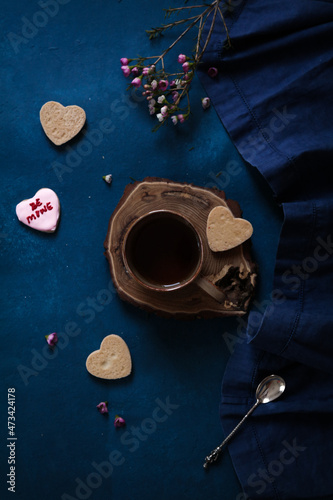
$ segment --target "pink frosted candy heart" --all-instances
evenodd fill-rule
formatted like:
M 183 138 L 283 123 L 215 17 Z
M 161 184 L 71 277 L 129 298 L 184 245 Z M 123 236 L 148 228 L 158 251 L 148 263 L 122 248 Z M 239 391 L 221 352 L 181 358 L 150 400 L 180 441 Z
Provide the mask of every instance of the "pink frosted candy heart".
M 55 192 L 48 188 L 42 188 L 31 198 L 20 202 L 16 207 L 16 215 L 21 222 L 36 230 L 46 232 L 54 232 L 56 229 L 58 224 L 60 213 L 60 202 Z

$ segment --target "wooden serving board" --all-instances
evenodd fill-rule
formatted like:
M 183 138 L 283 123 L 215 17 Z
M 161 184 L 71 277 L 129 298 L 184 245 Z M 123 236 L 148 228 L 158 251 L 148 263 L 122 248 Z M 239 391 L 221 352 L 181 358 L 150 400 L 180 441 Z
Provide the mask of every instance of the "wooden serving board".
M 183 183 L 178 183 L 165 179 L 149 177 L 140 182 L 134 182 L 126 187 L 124 193 L 110 219 L 106 238 L 104 244 L 106 256 L 109 262 L 111 275 L 117 292 L 122 299 L 151 312 L 167 317 L 184 318 L 229 316 L 245 314 L 254 291 L 256 276 L 256 267 L 250 256 L 250 241 L 231 250 L 223 252 L 212 252 L 208 245 L 206 234 L 206 226 L 208 215 L 213 208 L 221 205 L 229 208 L 235 217 L 241 217 L 241 211 L 238 202 L 226 200 L 224 192 L 217 189 L 210 189 Z M 194 226 L 202 238 L 204 255 L 202 271 L 203 276 L 212 283 L 222 292 L 222 299 L 216 300 L 204 291 L 194 282 L 179 290 L 160 292 L 152 291 L 140 285 L 126 272 L 121 251 L 123 241 L 127 228 L 139 217 L 159 208 L 182 213 Z

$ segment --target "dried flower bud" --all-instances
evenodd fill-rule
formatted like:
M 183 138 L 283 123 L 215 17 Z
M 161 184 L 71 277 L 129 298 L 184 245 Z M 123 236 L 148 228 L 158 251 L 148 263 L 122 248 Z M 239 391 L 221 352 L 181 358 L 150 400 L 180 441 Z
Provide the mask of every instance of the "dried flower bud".
M 168 88 L 169 84 L 170 83 L 166 80 L 162 80 L 164 79 L 160 80 L 158 85 L 161 90 L 164 91 Z
M 176 102 L 179 96 L 179 92 L 175 91 L 174 92 L 173 90 L 172 95 L 173 102 Z
M 182 66 L 184 73 L 187 73 L 189 71 L 190 67 L 190 63 L 188 62 L 184 62 L 182 65 Z
M 103 180 L 108 184 L 110 185 L 111 184 L 113 179 L 112 178 L 112 174 L 107 174 L 109 175 L 103 176 Z
M 187 58 L 187 56 L 183 54 L 179 54 L 178 59 L 178 63 L 182 64 L 186 62 Z
M 99 403 L 97 406 L 96 406 L 100 413 L 103 414 L 107 414 L 108 412 L 108 407 L 107 409 L 108 403 L 107 401 Z
M 51 347 L 55 346 L 58 341 L 57 332 L 56 334 L 55 332 L 45 336 L 47 342 Z
M 139 88 L 141 85 L 141 78 L 137 77 L 133 79 L 131 83 L 131 85 L 132 85 L 137 88 Z
M 121 417 L 117 415 L 116 414 L 114 422 L 114 426 L 117 428 L 122 427 L 124 427 L 126 424 L 125 420 Z
M 218 74 L 218 69 L 214 67 L 210 67 L 207 72 L 208 74 L 211 78 L 215 78 Z
M 210 106 L 210 98 L 208 97 L 206 97 L 202 99 L 202 106 L 204 110 L 208 109 Z
M 128 77 L 130 75 L 131 71 L 130 67 L 127 65 L 123 66 L 121 66 L 121 70 L 122 70 L 125 77 Z

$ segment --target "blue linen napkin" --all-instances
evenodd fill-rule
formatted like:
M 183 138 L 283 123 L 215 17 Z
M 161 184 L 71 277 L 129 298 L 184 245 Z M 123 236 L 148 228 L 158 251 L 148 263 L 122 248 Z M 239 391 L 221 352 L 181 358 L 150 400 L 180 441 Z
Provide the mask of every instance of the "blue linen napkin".
M 255 499 L 333 499 L 333 476 L 331 472 L 333 447 L 333 136 L 333 2 L 305 0 L 286 1 L 235 0 L 224 13 L 232 44 L 232 49 L 225 49 L 226 36 L 222 23 L 218 21 L 206 52 L 203 70 L 200 77 L 225 127 L 243 158 L 261 172 L 273 190 L 275 199 L 283 207 L 284 219 L 276 259 L 272 298 L 264 303 L 264 314 L 253 307 L 249 315 L 246 333 L 240 331 L 223 380 L 220 412 L 225 435 L 230 432 L 255 401 L 255 389 L 260 380 L 273 372 L 285 377 L 287 389 L 282 398 L 266 405 L 260 405 L 228 447 L 245 493 L 236 500 Z M 216 79 L 209 78 L 205 70 L 211 66 L 217 67 L 220 73 Z

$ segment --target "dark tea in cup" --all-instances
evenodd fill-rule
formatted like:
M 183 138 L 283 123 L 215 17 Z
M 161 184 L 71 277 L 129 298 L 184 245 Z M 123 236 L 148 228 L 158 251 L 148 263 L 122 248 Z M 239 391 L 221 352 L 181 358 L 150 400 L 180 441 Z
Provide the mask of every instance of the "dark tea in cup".
M 159 210 L 140 217 L 129 229 L 125 237 L 123 247 L 123 258 L 127 269 L 140 284 L 156 291 L 165 291 L 180 288 L 192 282 L 200 272 L 202 261 L 202 245 L 200 237 L 191 223 L 185 218 L 179 214 L 171 211 Z

